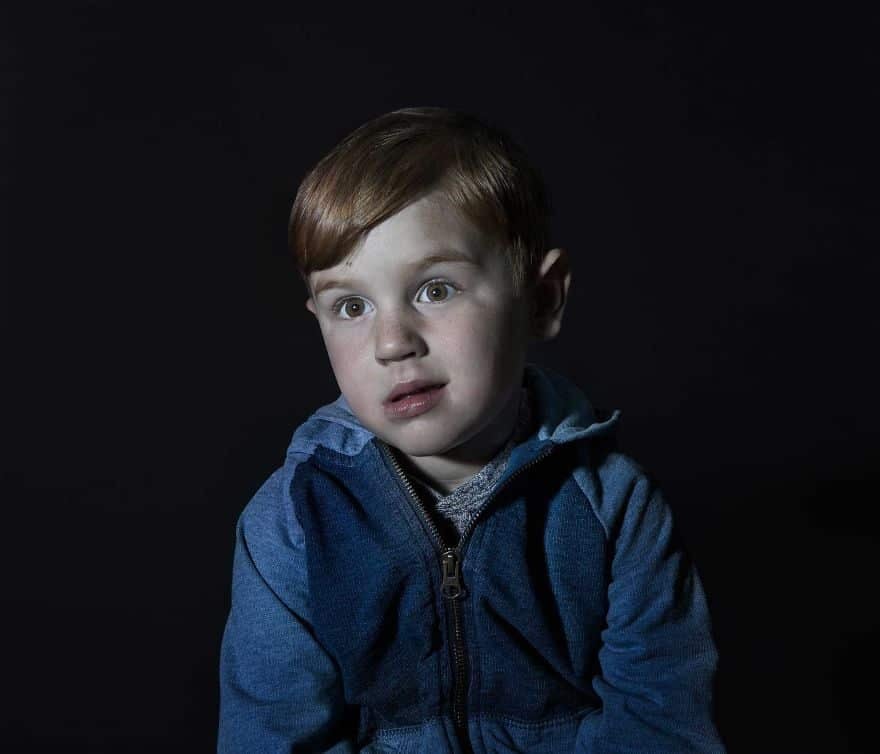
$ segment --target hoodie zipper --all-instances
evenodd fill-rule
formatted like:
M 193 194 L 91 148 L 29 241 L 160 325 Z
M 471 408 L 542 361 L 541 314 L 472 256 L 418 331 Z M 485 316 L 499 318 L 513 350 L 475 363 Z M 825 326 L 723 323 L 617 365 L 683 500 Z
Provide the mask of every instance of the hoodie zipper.
M 452 639 L 452 652 L 454 671 L 452 709 L 453 722 L 461 744 L 470 752 L 466 710 L 468 675 L 468 666 L 460 604 L 465 591 L 461 578 L 461 566 L 465 545 L 479 518 L 497 497 L 499 492 L 522 473 L 550 455 L 557 446 L 552 444 L 540 454 L 512 473 L 493 493 L 479 510 L 472 516 L 455 547 L 448 545 L 392 452 L 384 442 L 380 442 L 380 447 L 389 461 L 416 509 L 427 526 L 440 552 L 441 576 L 441 593 L 450 606 L 453 626 Z

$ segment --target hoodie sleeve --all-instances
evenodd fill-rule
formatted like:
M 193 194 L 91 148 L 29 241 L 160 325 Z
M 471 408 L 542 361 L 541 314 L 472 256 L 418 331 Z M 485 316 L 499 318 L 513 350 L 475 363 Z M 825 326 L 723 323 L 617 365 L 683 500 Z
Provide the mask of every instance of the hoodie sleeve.
M 631 475 L 629 464 L 620 464 L 610 478 L 601 481 L 606 501 L 604 521 L 612 547 L 611 574 L 608 590 L 607 617 L 599 655 L 600 672 L 592 683 L 604 706 L 601 714 L 585 718 L 580 729 L 576 749 L 577 754 L 721 754 L 725 751 L 713 722 L 712 695 L 717 655 L 710 631 L 710 617 L 698 575 L 676 537 L 670 510 L 660 493 L 643 474 Z
M 233 568 L 231 608 L 223 637 L 220 664 L 220 710 L 218 754 L 268 754 L 296 752 L 328 752 L 344 754 L 357 751 L 353 741 L 345 739 L 343 732 L 344 697 L 336 664 L 315 639 L 309 624 L 306 565 L 303 533 L 293 513 L 293 503 L 288 493 L 290 474 L 280 469 L 262 486 L 239 519 Z

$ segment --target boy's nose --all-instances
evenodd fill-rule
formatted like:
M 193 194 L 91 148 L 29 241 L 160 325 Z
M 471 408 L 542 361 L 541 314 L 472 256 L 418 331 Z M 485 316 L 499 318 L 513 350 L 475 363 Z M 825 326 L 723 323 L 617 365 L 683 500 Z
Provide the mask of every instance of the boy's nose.
M 427 345 L 418 332 L 413 322 L 409 321 L 405 315 L 399 314 L 385 314 L 376 317 L 375 348 L 375 358 L 380 362 L 391 362 L 413 357 L 423 356 L 427 351 Z

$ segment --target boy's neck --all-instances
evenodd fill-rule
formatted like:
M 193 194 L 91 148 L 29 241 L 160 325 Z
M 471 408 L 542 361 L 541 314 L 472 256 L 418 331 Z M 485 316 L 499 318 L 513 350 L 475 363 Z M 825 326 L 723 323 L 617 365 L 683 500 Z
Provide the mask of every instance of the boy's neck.
M 411 456 L 398 452 L 406 471 L 416 475 L 444 494 L 448 494 L 472 478 L 502 450 L 516 428 L 521 398 L 521 390 L 516 390 L 498 417 L 489 428 L 478 436 L 445 454 L 433 456 Z

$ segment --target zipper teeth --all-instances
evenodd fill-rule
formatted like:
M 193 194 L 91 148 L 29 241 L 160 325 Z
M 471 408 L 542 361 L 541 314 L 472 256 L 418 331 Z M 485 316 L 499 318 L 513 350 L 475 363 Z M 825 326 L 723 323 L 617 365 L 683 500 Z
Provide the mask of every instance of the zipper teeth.
M 459 539 L 458 545 L 454 548 L 449 547 L 445 542 L 439 530 L 394 455 L 384 442 L 379 444 L 383 452 L 390 462 L 409 496 L 421 513 L 441 553 L 453 552 L 460 565 L 462 558 L 462 551 L 480 516 L 496 498 L 498 493 L 524 472 L 538 463 L 551 454 L 556 447 L 555 443 L 510 475 L 493 493 L 471 519 Z M 467 683 L 467 659 L 464 653 L 464 639 L 458 597 L 450 599 L 454 631 L 454 639 L 452 646 L 455 677 L 453 695 L 453 720 L 467 741 L 466 717 L 465 706 Z
M 467 677 L 467 659 L 464 655 L 464 640 L 458 598 L 451 600 L 452 613 L 455 637 L 453 644 L 454 661 L 456 668 L 455 685 L 453 695 L 453 720 L 464 743 L 468 742 L 466 711 Z M 519 468 L 504 481 L 485 502 L 470 520 L 461 534 L 458 544 L 454 549 L 459 565 L 463 558 L 462 554 L 468 538 L 472 532 L 480 516 L 494 501 L 500 492 L 522 473 L 548 456 L 557 445 L 553 444 L 540 454 Z
M 466 661 L 461 653 L 464 643 L 458 600 L 453 600 L 452 605 L 455 640 L 454 644 L 456 657 L 456 673 L 454 703 L 454 719 L 457 726 L 464 731 L 466 727 L 465 703 L 466 677 Z
M 397 475 L 403 484 L 410 498 L 417 506 L 423 515 L 422 518 L 429 528 L 434 539 L 440 550 L 443 551 L 450 549 L 446 544 L 441 534 L 415 490 L 412 484 L 405 474 L 396 458 L 384 442 L 381 445 L 383 452 L 392 465 Z
M 448 599 L 451 605 L 453 628 L 454 634 L 452 644 L 453 661 L 455 668 L 453 696 L 453 719 L 457 728 L 466 734 L 466 718 L 464 706 L 467 668 L 463 648 L 464 641 L 458 599 Z M 452 553 L 458 560 L 458 552 L 456 548 L 452 548 L 447 545 L 424 505 L 394 455 L 385 443 L 380 443 L 383 453 L 390 462 L 411 500 L 416 505 L 429 529 L 441 554 Z

